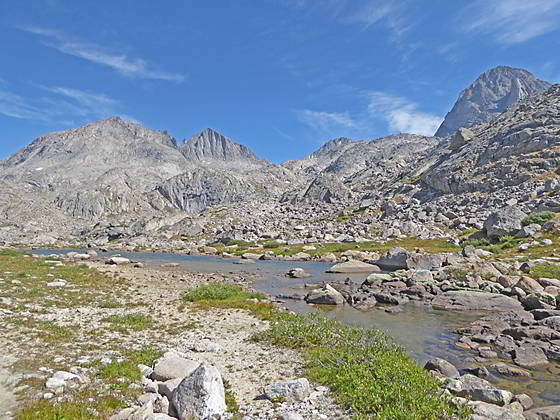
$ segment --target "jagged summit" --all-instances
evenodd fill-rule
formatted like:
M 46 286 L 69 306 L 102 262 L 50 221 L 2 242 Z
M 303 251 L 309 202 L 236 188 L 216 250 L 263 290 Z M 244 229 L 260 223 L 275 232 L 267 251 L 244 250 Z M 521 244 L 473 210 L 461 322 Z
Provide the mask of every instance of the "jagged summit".
M 551 86 L 548 82 L 540 80 L 526 70 L 503 66 L 498 66 L 483 73 L 466 89 L 462 91 L 452 110 L 447 115 L 434 136 L 443 137 L 453 134 L 460 127 L 471 127 L 478 124 L 488 122 L 514 104 L 523 99 L 539 93 Z
M 237 143 L 212 129 L 208 128 L 193 137 L 179 147 L 186 159 L 192 162 L 203 163 L 219 162 L 228 163 L 244 163 L 254 165 L 259 165 L 265 162 L 258 159 L 254 153 L 245 146 Z
M 343 148 L 355 142 L 351 138 L 341 137 L 339 138 L 333 139 L 327 142 L 309 156 L 311 158 L 315 158 L 331 154 L 333 152 L 339 152 L 341 148 Z

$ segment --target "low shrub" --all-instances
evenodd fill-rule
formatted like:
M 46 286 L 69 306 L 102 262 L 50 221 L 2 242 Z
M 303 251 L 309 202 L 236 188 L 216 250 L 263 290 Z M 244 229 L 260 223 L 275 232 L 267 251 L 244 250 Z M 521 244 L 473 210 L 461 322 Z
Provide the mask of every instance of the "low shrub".
M 544 211 L 540 212 L 536 212 L 531 214 L 522 220 L 522 225 L 525 226 L 532 224 L 539 224 L 541 225 L 555 217 L 555 213 L 550 211 Z

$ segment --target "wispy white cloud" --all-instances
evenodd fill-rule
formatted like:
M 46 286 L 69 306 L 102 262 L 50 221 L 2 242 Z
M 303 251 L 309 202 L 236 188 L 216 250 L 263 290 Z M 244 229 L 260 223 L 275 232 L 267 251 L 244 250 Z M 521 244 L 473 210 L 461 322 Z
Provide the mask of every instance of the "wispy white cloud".
M 401 39 L 409 30 L 414 24 L 413 20 L 406 14 L 406 9 L 401 2 L 396 2 L 384 0 L 368 0 L 356 11 L 349 14 L 344 20 L 348 23 L 354 23 L 363 24 L 365 30 L 371 26 L 379 24 L 383 25 L 391 31 L 393 39 Z
M 295 140 L 293 136 L 287 133 L 279 128 L 275 126 L 272 126 L 273 130 L 279 135 L 287 140 L 292 141 L 294 141 Z
M 296 112 L 298 120 L 309 127 L 318 132 L 325 135 L 335 135 L 341 131 L 339 130 L 349 130 L 357 128 L 357 124 L 348 112 L 341 113 L 333 112 L 315 111 L 307 109 L 297 110 Z
M 39 108 L 31 104 L 19 95 L 6 90 L 0 90 L 0 114 L 17 119 L 37 120 L 46 121 L 48 116 Z
M 38 86 L 45 94 L 39 95 L 35 98 L 26 98 L 4 88 L 0 89 L 0 114 L 13 118 L 69 125 L 79 122 L 85 122 L 117 115 L 132 122 L 139 122 L 133 118 L 120 112 L 122 106 L 118 101 L 104 94 L 65 87 L 54 87 Z
M 407 11 L 407 1 L 403 0 L 399 2 L 388 0 L 324 0 L 320 1 L 310 0 L 279 0 L 281 4 L 288 7 L 295 8 L 301 11 L 312 12 L 317 11 L 327 15 L 334 21 L 346 24 L 353 24 L 361 25 L 364 30 L 377 25 L 383 26 L 389 30 L 393 41 L 401 39 L 415 23 L 415 19 Z
M 52 29 L 34 26 L 20 26 L 19 29 L 39 36 L 43 38 L 43 45 L 53 48 L 63 53 L 84 59 L 88 61 L 108 67 L 127 77 L 160 80 L 176 82 L 181 82 L 185 80 L 185 75 L 181 74 L 161 71 L 156 69 L 144 59 L 136 58 L 130 58 L 125 54 L 117 53 L 99 45 L 78 40 L 62 32 Z
M 461 25 L 462 29 L 467 32 L 476 32 L 491 35 L 497 43 L 504 45 L 518 44 L 556 30 L 560 28 L 560 0 L 480 0 L 476 0 L 462 10 L 458 19 L 465 23 Z
M 370 96 L 370 101 L 368 106 L 369 116 L 376 119 L 380 118 L 386 121 L 391 132 L 406 133 L 430 136 L 434 134 L 443 120 L 443 117 L 428 113 L 423 112 L 418 110 L 418 105 L 402 97 L 392 95 L 382 92 L 373 92 Z

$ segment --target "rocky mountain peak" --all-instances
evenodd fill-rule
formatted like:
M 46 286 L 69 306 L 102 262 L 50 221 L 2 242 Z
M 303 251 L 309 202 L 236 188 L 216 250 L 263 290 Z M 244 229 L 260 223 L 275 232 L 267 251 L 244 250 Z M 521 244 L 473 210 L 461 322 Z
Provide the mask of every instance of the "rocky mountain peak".
M 334 152 L 338 152 L 346 146 L 347 146 L 355 142 L 351 138 L 341 137 L 328 141 L 316 151 L 311 154 L 309 158 L 315 158 L 323 156 L 328 155 Z
M 488 122 L 514 104 L 528 97 L 533 96 L 550 87 L 550 83 L 538 79 L 527 70 L 519 69 L 506 66 L 498 66 L 483 73 L 466 89 L 462 91 L 456 103 L 436 132 L 435 136 L 442 137 L 449 136 L 461 128 L 466 128 L 483 123 Z
M 193 137 L 180 146 L 181 151 L 187 159 L 198 163 L 225 162 L 231 163 L 236 162 L 244 162 L 254 164 L 258 164 L 263 163 L 252 151 L 245 146 L 237 143 L 217 132 L 208 128 Z

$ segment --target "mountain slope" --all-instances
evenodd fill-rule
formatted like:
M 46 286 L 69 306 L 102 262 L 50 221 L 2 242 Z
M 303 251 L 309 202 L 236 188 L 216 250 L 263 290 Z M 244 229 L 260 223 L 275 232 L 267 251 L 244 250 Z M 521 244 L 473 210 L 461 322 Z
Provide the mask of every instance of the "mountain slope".
M 514 105 L 492 121 L 472 128 L 474 136 L 458 149 L 449 151 L 441 156 L 439 161 L 425 174 L 424 180 L 430 187 L 446 193 L 459 193 L 471 191 L 493 191 L 511 185 L 517 185 L 532 179 L 537 179 L 549 176 L 554 177 L 560 161 L 560 85 L 554 85 L 546 91 L 536 96 L 528 98 Z
M 550 83 L 538 79 L 528 71 L 504 66 L 498 66 L 480 75 L 467 89 L 463 90 L 453 108 L 447 115 L 435 134 L 438 137 L 449 136 L 462 127 L 467 128 L 479 124 L 487 122 L 504 111 L 510 106 L 526 98 L 539 93 L 551 86 Z

